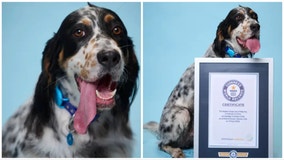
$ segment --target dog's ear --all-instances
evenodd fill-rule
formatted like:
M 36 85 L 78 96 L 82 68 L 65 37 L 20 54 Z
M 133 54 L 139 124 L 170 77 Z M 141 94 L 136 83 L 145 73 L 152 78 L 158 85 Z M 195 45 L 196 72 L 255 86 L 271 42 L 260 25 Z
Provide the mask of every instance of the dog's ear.
M 58 59 L 61 48 L 57 35 L 55 34 L 53 38 L 50 39 L 47 43 L 43 52 L 42 65 L 42 70 L 39 77 L 38 81 L 36 85 L 31 112 L 25 123 L 29 129 L 34 130 L 38 137 L 42 135 L 42 131 L 41 127 L 45 126 L 46 125 L 51 125 L 53 124 L 49 124 L 51 119 L 54 114 L 52 109 L 51 106 L 53 102 L 54 94 L 54 90 L 56 82 L 56 74 L 59 74 L 60 69 L 59 68 Z
M 217 28 L 216 35 L 213 45 L 213 49 L 217 56 L 221 57 L 225 57 L 226 53 L 225 49 L 227 44 L 226 43 L 225 39 L 230 39 L 232 30 L 238 26 L 238 22 L 236 21 L 235 16 L 238 12 L 238 11 L 236 8 L 231 10 L 223 21 L 219 24 Z
M 121 78 L 121 82 L 118 87 L 116 101 L 116 105 L 119 107 L 114 107 L 115 111 L 122 112 L 119 114 L 124 115 L 125 119 L 129 116 L 124 114 L 128 114 L 131 105 L 136 95 L 137 89 L 138 88 L 137 83 L 138 76 L 139 70 L 139 66 L 137 58 L 134 51 L 132 39 L 128 38 L 128 43 L 127 47 L 123 48 L 124 60 L 125 61 L 124 72 Z
M 228 29 L 229 25 L 227 21 L 225 20 L 224 20 L 218 25 L 216 33 L 216 36 L 213 43 L 213 49 L 216 55 L 220 57 L 225 57 L 226 52 L 225 51 L 226 44 L 225 39 L 228 34 Z
M 47 43 L 43 52 L 42 65 L 42 73 L 46 75 L 47 78 L 48 76 L 47 83 L 42 84 L 48 86 L 49 86 L 55 83 L 56 77 L 60 76 L 62 74 L 62 70 L 60 68 L 59 64 L 61 60 L 60 59 L 60 54 L 64 55 L 63 54 L 63 45 L 58 34 L 54 34 L 53 38 L 47 41 Z
M 131 43 L 130 47 L 127 48 L 128 54 L 128 60 L 126 65 L 125 68 L 128 71 L 127 80 L 126 84 L 130 86 L 126 88 L 130 88 L 130 89 L 127 95 L 128 96 L 130 101 L 130 105 L 131 105 L 135 97 L 137 89 L 137 82 L 139 70 L 139 66 L 138 62 L 133 46 L 132 42 L 129 38 L 129 41 L 131 41 Z

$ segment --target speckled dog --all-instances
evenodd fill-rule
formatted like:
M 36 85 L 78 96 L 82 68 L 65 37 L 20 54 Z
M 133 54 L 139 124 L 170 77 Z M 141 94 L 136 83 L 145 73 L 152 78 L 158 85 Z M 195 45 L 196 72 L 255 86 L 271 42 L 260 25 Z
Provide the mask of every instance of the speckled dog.
M 194 119 L 194 64 L 186 69 L 179 82 L 170 95 L 162 113 L 161 119 L 159 124 L 156 122 L 150 122 L 144 125 L 144 129 L 148 129 L 156 133 L 161 141 L 159 144 L 160 149 L 168 153 L 175 158 L 186 157 L 181 149 L 191 148 L 193 147 Z M 240 6 L 230 11 L 226 18 L 218 26 L 216 34 L 216 38 L 203 57 L 208 57 L 212 58 L 219 57 L 241 57 L 245 58 L 250 57 L 260 49 L 259 37 L 260 27 L 257 14 L 251 8 Z
M 65 18 L 57 32 L 47 43 L 43 52 L 42 65 L 42 70 L 37 83 L 33 97 L 26 103 L 20 107 L 16 113 L 10 118 L 3 128 L 2 141 L 2 157 L 132 157 L 132 131 L 129 125 L 129 112 L 131 103 L 134 99 L 137 88 L 136 80 L 138 76 L 139 66 L 134 52 L 132 40 L 128 37 L 126 28 L 117 14 L 110 10 L 89 4 L 87 7 L 74 11 Z

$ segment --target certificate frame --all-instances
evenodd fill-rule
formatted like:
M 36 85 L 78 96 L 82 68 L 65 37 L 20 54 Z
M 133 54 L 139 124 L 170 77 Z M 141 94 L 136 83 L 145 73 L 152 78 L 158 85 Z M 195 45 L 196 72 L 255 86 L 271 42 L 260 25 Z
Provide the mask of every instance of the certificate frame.
M 207 158 L 230 158 L 242 157 L 255 158 L 267 158 L 273 156 L 273 58 L 195 58 L 195 77 L 194 120 L 194 157 Z M 222 84 L 226 82 L 226 77 L 229 77 L 233 79 L 237 77 L 239 78 L 244 77 L 241 81 L 245 86 L 239 85 L 239 93 L 244 89 L 244 97 L 250 95 L 255 95 L 251 100 L 247 101 L 236 96 L 235 98 L 237 102 L 245 101 L 244 103 L 254 101 L 256 102 L 249 105 L 255 109 L 244 112 L 240 115 L 246 119 L 250 119 L 247 122 L 251 124 L 253 129 L 249 132 L 254 136 L 254 141 L 247 143 L 239 143 L 239 141 L 227 141 L 214 138 L 219 136 L 217 129 L 211 129 L 214 128 L 223 127 L 224 121 L 220 121 L 218 116 L 224 116 L 224 113 L 218 115 L 220 105 L 223 105 L 222 101 L 229 102 L 233 99 L 226 99 L 227 94 L 226 90 L 228 85 Z M 230 128 L 230 125 L 238 124 L 240 128 L 249 128 L 243 123 L 236 123 L 230 122 L 225 129 Z M 233 105 L 232 109 L 224 110 L 227 112 L 233 112 L 239 109 Z M 217 92 L 214 84 L 221 86 L 223 90 Z M 255 82 L 247 81 L 245 79 L 246 75 L 250 75 L 249 79 L 255 79 Z M 219 132 L 225 135 L 231 135 L 230 130 L 226 130 L 225 132 Z M 215 101 L 211 101 L 217 98 L 221 98 L 219 106 L 219 100 Z M 214 81 L 214 77 L 218 80 L 218 78 L 224 81 Z M 249 88 L 252 84 L 256 86 L 253 89 Z M 253 91 L 253 93 L 245 93 L 248 91 Z M 236 136 L 242 136 L 241 134 L 239 135 L 236 132 Z M 231 103 L 234 104 L 243 104 L 241 103 Z

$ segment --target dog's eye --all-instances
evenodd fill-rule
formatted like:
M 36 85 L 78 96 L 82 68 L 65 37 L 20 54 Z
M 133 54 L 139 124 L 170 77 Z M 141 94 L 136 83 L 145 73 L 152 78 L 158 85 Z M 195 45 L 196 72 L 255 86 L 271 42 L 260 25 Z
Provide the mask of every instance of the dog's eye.
M 251 17 L 252 18 L 256 20 L 258 19 L 257 14 L 252 14 Z
M 79 38 L 85 36 L 85 31 L 81 29 L 77 29 L 73 32 L 73 36 L 74 36 Z
M 235 19 L 237 20 L 235 21 L 241 21 L 245 18 L 244 17 L 243 15 L 237 15 Z
M 113 34 L 118 35 L 122 33 L 122 28 L 118 26 L 117 26 L 113 28 L 113 31 L 112 29 Z

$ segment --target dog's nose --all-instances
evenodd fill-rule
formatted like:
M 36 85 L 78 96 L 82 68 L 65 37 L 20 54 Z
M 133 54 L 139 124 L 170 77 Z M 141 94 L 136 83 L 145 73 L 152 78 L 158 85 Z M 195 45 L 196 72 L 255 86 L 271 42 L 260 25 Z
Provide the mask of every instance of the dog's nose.
M 251 24 L 250 29 L 254 32 L 255 32 L 259 31 L 260 27 L 261 26 L 257 23 L 255 24 Z
M 108 51 L 106 52 L 101 52 L 97 54 L 97 58 L 99 63 L 105 67 L 109 69 L 115 66 L 119 63 L 121 57 L 120 56 L 118 52 L 116 51 Z

